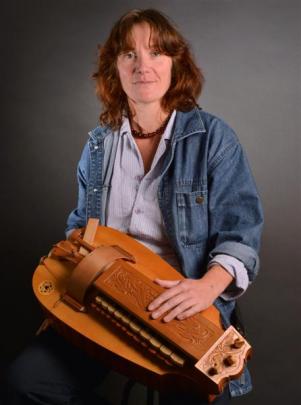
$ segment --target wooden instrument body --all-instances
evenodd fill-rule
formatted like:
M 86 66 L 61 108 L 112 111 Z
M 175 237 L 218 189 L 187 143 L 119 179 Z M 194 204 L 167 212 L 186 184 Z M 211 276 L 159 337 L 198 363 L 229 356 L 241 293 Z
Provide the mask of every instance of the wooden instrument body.
M 37 268 L 33 276 L 33 289 L 36 296 L 47 315 L 47 319 L 51 319 L 54 327 L 74 344 L 81 347 L 91 355 L 98 358 L 107 366 L 127 376 L 162 392 L 171 391 L 194 392 L 201 396 L 211 398 L 223 389 L 225 378 L 220 381 L 217 389 L 209 378 L 194 367 L 186 366 L 180 368 L 171 366 L 164 363 L 154 354 L 134 341 L 122 328 L 118 327 L 104 316 L 99 317 L 93 313 L 76 311 L 61 300 L 66 290 L 66 286 L 74 268 L 74 264 L 51 257 L 46 257 Z M 117 245 L 134 255 L 136 261 L 128 266 L 140 273 L 155 286 L 158 294 L 164 290 L 160 287 L 151 282 L 156 278 L 171 279 L 180 279 L 184 277 L 158 256 L 132 238 L 111 228 L 98 226 L 93 245 Z M 224 332 L 221 325 L 219 313 L 216 307 L 212 306 L 200 314 L 222 336 Z M 105 288 L 101 281 L 107 273 L 105 271 L 94 283 L 91 293 Z M 123 261 L 119 259 L 110 267 L 110 271 L 118 270 Z M 243 355 L 249 355 L 250 349 L 249 345 Z M 143 316 L 148 319 L 149 314 L 146 310 Z M 239 375 L 242 370 L 241 366 L 238 373 L 233 375 Z M 174 323 L 182 321 L 173 320 Z

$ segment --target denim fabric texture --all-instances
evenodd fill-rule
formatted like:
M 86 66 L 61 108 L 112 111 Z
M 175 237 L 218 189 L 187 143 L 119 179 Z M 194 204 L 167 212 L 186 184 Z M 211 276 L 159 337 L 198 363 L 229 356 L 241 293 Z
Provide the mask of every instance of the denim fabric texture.
M 222 120 L 198 108 L 186 112 L 177 112 L 170 145 L 165 154 L 161 178 L 158 189 L 158 199 L 167 235 L 171 245 L 176 253 L 184 276 L 190 278 L 200 278 L 207 270 L 208 262 L 218 254 L 224 254 L 232 256 L 243 262 L 247 270 L 250 283 L 254 280 L 258 272 L 259 266 L 258 252 L 263 221 L 263 213 L 258 193 L 244 152 L 234 131 Z M 68 219 L 66 232 L 86 225 L 89 217 L 100 218 L 100 223 L 105 225 L 106 203 L 110 187 L 118 136 L 118 131 L 113 131 L 107 126 L 98 127 L 91 131 L 78 165 L 78 180 L 79 190 L 77 207 L 72 211 Z M 229 387 L 231 396 L 239 396 L 251 390 L 251 382 L 249 373 L 246 368 L 241 377 L 230 382 Z M 224 326 L 229 326 L 231 314 L 235 305 L 235 300 L 229 301 L 218 298 L 215 303 L 220 312 Z

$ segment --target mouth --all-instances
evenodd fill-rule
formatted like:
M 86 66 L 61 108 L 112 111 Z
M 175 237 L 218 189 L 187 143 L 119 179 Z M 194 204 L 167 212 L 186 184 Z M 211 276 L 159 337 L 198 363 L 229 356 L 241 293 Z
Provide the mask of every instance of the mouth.
M 151 84 L 156 82 L 154 81 L 146 81 L 141 80 L 133 82 L 134 86 L 136 84 Z

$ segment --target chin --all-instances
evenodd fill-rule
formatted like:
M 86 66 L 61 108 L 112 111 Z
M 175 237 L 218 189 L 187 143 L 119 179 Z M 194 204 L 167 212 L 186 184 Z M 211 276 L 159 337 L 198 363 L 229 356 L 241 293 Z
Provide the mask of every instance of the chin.
M 149 103 L 160 102 L 161 98 L 147 97 L 142 97 L 136 100 L 136 101 L 140 103 Z
M 139 97 L 133 97 L 133 100 L 138 103 L 149 103 L 160 102 L 164 94 L 161 96 L 159 98 L 157 93 L 156 96 L 152 95 L 141 95 L 140 93 Z

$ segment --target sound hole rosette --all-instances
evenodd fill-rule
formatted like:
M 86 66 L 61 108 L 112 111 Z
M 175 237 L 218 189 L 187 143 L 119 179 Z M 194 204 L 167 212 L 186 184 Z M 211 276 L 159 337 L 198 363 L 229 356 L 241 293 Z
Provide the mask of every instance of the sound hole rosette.
M 45 295 L 50 295 L 55 289 L 54 283 L 52 281 L 48 280 L 44 280 L 43 282 L 39 284 L 38 290 L 40 294 Z

